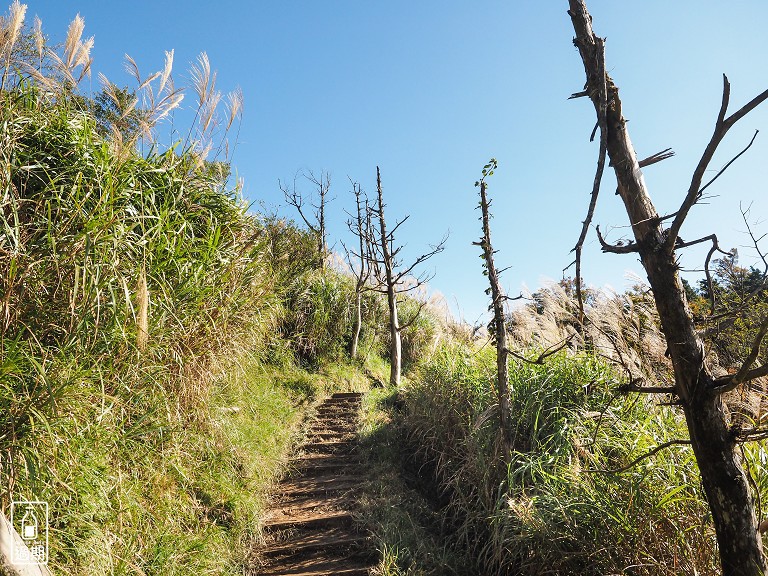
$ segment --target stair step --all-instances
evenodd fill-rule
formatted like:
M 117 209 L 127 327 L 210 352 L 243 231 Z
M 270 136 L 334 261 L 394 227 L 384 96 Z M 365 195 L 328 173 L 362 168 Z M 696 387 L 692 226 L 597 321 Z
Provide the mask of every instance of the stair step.
M 337 454 L 352 453 L 355 448 L 355 443 L 348 441 L 333 441 L 331 442 L 319 442 L 306 444 L 301 447 L 301 450 L 308 453 Z
M 315 510 L 337 511 L 343 510 L 349 506 L 350 502 L 348 498 L 341 496 L 319 497 L 311 495 L 306 495 L 298 494 L 292 497 L 284 498 L 280 501 L 283 510 L 290 513 L 297 513 L 302 511 Z
M 282 491 L 285 496 L 294 496 L 302 494 L 310 495 L 311 494 L 322 494 L 326 493 L 348 491 L 359 487 L 361 483 L 361 478 L 355 478 L 342 480 L 334 479 L 315 481 L 317 480 L 299 480 L 284 484 L 281 487 Z
M 270 546 L 263 552 L 265 556 L 276 556 L 281 554 L 290 553 L 297 555 L 304 553 L 319 550 L 327 551 L 329 548 L 350 547 L 362 545 L 367 539 L 365 535 L 351 533 L 345 530 L 337 529 L 332 529 L 307 534 L 301 537 L 284 542 L 274 544 Z
M 320 439 L 324 440 L 333 439 L 349 439 L 354 437 L 354 433 L 347 431 L 343 432 L 334 431 L 330 432 L 310 432 L 308 436 L 313 439 Z
M 277 562 L 272 562 L 256 573 L 260 576 L 330 576 L 334 575 L 345 576 L 367 576 L 374 567 L 371 563 L 371 557 L 357 555 L 353 558 L 333 558 L 321 552 L 313 554 L 308 558 L 297 561 L 282 559 Z
M 349 567 L 335 567 L 329 564 L 319 564 L 316 566 L 308 566 L 306 570 L 302 571 L 297 571 L 298 569 L 290 569 L 278 568 L 277 571 L 258 572 L 258 576 L 368 576 L 376 565 L 370 565 L 351 568 Z M 341 566 L 348 565 L 348 562 L 342 560 Z
M 300 527 L 303 528 L 313 528 L 335 526 L 349 526 L 352 522 L 352 515 L 348 512 L 306 512 L 289 515 L 284 515 L 269 520 L 264 524 L 264 528 L 270 531 L 274 531 Z

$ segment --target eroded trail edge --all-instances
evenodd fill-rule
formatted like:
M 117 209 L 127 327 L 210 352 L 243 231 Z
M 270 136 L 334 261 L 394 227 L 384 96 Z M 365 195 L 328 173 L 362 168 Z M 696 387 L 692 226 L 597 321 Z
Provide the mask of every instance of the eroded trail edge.
M 335 393 L 320 405 L 309 429 L 308 437 L 291 464 L 289 472 L 277 487 L 277 496 L 265 522 L 266 545 L 259 555 L 261 560 L 256 573 L 262 576 L 366 576 L 376 564 L 376 553 L 371 550 L 367 533 L 355 525 L 353 514 L 357 495 L 365 479 L 361 471 L 355 432 L 357 417 L 362 399 L 361 392 Z

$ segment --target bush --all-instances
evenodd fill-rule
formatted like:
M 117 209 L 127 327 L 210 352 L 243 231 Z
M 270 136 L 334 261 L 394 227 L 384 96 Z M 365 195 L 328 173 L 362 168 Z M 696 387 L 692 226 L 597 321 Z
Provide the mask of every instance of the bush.
M 406 298 L 399 304 L 398 313 L 400 324 L 411 322 L 414 316 L 418 312 L 418 317 L 405 328 L 401 332 L 402 358 L 402 367 L 404 372 L 410 372 L 421 363 L 429 359 L 438 336 L 439 330 L 438 323 L 429 306 L 425 306 L 419 311 L 421 303 L 413 298 Z
M 321 358 L 341 358 L 351 337 L 353 308 L 354 304 L 354 287 L 352 278 L 332 270 L 311 270 L 296 278 L 289 286 L 286 297 L 287 313 L 283 323 L 283 333 L 302 362 L 314 365 Z

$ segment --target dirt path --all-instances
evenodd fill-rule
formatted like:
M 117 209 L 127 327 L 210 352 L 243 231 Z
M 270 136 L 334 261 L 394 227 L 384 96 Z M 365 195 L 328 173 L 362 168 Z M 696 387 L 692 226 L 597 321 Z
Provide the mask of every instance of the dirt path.
M 352 516 L 355 503 L 355 493 L 364 479 L 360 470 L 355 437 L 355 422 L 362 398 L 361 393 L 337 393 L 320 405 L 305 443 L 291 464 L 290 472 L 277 487 L 278 497 L 268 515 L 265 524 L 267 544 L 260 554 L 263 563 L 256 573 L 261 576 L 367 576 L 375 563 L 375 555 L 369 548 L 366 534 L 355 527 Z

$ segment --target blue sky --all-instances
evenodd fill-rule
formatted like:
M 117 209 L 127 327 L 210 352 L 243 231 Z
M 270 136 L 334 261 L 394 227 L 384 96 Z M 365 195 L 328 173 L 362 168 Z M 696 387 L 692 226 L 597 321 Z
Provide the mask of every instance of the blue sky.
M 331 172 L 336 200 L 329 205 L 331 243 L 347 237 L 344 209 L 352 209 L 348 175 L 374 194 L 376 165 L 381 166 L 389 221 L 411 214 L 400 235 L 408 260 L 450 231 L 447 248 L 425 268 L 436 273 L 430 286 L 445 296 L 455 313 L 474 323 L 487 307 L 478 249 L 470 243 L 479 236 L 474 183 L 487 159 L 497 157 L 500 167 L 489 183 L 494 205 L 493 233 L 499 266 L 511 266 L 502 277 L 510 294 L 561 278 L 585 216 L 598 148 L 588 141 L 596 116 L 587 99 L 566 100 L 584 84 L 583 66 L 574 47 L 566 1 L 350 0 L 155 1 L 109 2 L 94 0 L 29 2 L 28 22 L 37 13 L 50 40 L 62 41 L 69 22 L 78 12 L 85 18 L 85 36 L 95 36 L 94 67 L 119 85 L 132 85 L 123 68 L 123 55 L 128 52 L 146 73 L 162 68 L 164 51 L 174 49 L 176 84 L 184 84 L 197 53 L 207 51 L 223 91 L 240 85 L 245 95 L 245 111 L 233 165 L 245 182 L 244 195 L 263 210 L 296 217 L 284 204 L 277 179 L 291 180 L 298 169 Z M 710 135 L 720 100 L 722 72 L 732 81 L 732 110 L 768 87 L 767 3 L 761 0 L 722 2 L 698 0 L 628 2 L 589 0 L 596 32 L 607 38 L 607 65 L 620 90 L 634 145 L 641 158 L 671 146 L 678 156 L 644 170 L 658 211 L 671 213 L 680 203 L 693 169 Z M 761 220 L 768 207 L 768 107 L 754 112 L 732 130 L 710 168 L 716 171 L 747 143 L 755 128 L 762 131 L 753 148 L 710 189 L 716 197 L 693 210 L 681 234 L 686 240 L 717 232 L 724 247 L 739 247 L 743 265 L 752 262 L 738 205 L 753 202 L 752 220 Z M 585 249 L 583 271 L 588 283 L 622 290 L 631 283 L 626 273 L 643 274 L 633 256 L 601 255 L 593 231 Z M 628 234 L 626 217 L 608 173 L 595 220 L 614 240 Z M 684 267 L 701 267 L 703 251 L 692 250 L 681 257 Z M 82 88 L 99 89 L 96 76 Z

